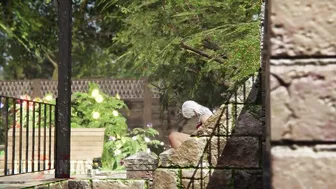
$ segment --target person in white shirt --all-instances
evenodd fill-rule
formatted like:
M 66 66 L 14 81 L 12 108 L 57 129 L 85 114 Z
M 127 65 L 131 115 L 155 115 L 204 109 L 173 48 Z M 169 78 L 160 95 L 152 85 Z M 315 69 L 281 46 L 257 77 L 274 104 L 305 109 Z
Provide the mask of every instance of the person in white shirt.
M 188 100 L 183 103 L 182 108 L 182 116 L 189 119 L 193 117 L 198 117 L 198 123 L 195 129 L 199 129 L 201 125 L 205 123 L 205 122 L 209 117 L 213 115 L 213 113 L 206 107 L 199 104 L 194 101 Z M 182 143 L 190 138 L 190 135 L 183 133 L 175 131 L 172 131 L 169 136 L 169 141 L 171 145 L 175 149 L 179 147 Z

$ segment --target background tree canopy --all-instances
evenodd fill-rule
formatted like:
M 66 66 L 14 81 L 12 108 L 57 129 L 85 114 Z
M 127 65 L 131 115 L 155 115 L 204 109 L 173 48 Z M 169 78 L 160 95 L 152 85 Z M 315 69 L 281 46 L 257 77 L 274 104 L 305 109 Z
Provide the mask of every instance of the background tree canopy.
M 165 107 L 176 104 L 188 99 L 192 99 L 211 108 L 223 103 L 235 87 L 257 71 L 260 66 L 259 61 L 260 50 L 259 33 L 259 16 L 261 0 L 81 0 L 73 6 L 73 78 L 104 77 L 149 77 L 153 87 L 160 91 L 162 103 Z M 58 45 L 57 0 L 3 0 L 0 5 L 0 51 L 2 55 L 0 59 L 0 65 L 4 79 L 57 78 Z

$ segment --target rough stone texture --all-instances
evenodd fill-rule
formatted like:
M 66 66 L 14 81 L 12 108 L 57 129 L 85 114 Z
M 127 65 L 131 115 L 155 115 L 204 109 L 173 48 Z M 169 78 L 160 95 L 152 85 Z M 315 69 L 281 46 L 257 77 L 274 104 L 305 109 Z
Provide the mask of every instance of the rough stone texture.
M 246 107 L 244 107 L 244 108 L 238 117 L 234 129 L 233 135 L 248 135 L 252 136 L 257 135 L 262 135 L 263 133 L 263 129 L 262 120 L 261 122 L 262 115 L 261 106 L 257 105 L 250 105 Z
M 71 189 L 91 189 L 91 185 L 89 181 L 87 180 L 68 180 L 68 188 Z
M 207 189 L 211 189 L 226 188 L 232 188 L 231 185 L 232 185 L 231 181 L 232 175 L 232 171 L 230 170 L 217 169 L 213 169 L 211 172 L 211 176 L 209 177 L 209 181 L 207 185 Z
M 210 169 L 198 168 L 192 168 L 190 169 L 182 169 L 181 172 L 181 176 L 182 178 L 195 179 L 199 179 L 203 178 L 208 175 L 209 175 L 211 170 Z
M 134 189 L 145 189 L 147 185 L 147 182 L 144 180 L 93 180 L 92 183 L 92 188 L 95 189 Z
M 192 136 L 202 136 L 223 135 L 231 135 L 234 127 L 234 117 L 238 116 L 243 108 L 243 105 L 239 105 L 229 104 L 227 105 L 223 105 L 215 112 L 213 116 L 209 117 L 207 121 L 203 124 L 205 125 L 199 128 L 199 129 L 192 133 Z
M 272 5 L 271 10 L 271 54 L 274 56 L 300 56 L 323 55 L 332 56 L 336 55 L 336 37 L 335 33 L 336 23 L 336 1 L 299 0 L 275 0 L 270 4 Z
M 200 189 L 207 188 L 207 186 L 209 178 L 208 177 L 203 180 L 187 179 L 182 179 L 182 187 L 180 188 L 187 189 Z
M 215 136 L 208 140 L 207 150 L 208 158 L 208 160 L 210 165 L 215 166 L 217 165 L 218 158 L 222 155 L 229 139 L 227 137 L 223 137 Z
M 172 162 L 171 163 L 170 157 L 175 151 L 175 149 L 173 148 L 171 148 L 163 152 L 159 155 L 159 167 L 167 167 L 171 166 Z
M 178 170 L 172 169 L 164 169 L 158 168 L 154 173 L 153 186 L 152 184 L 153 189 L 177 189 L 180 184 Z
M 57 182 L 49 184 L 49 189 L 68 189 L 68 182 L 66 181 L 60 181 L 62 182 Z
M 153 177 L 153 175 L 154 171 L 133 171 L 127 170 L 127 179 L 152 179 Z
M 204 152 L 204 148 L 206 143 L 206 140 L 202 138 L 191 138 L 183 143 L 178 149 L 174 150 L 172 149 L 163 153 L 160 154 L 160 159 L 159 166 L 162 167 L 178 166 L 179 167 L 194 167 L 198 165 Z
M 261 189 L 263 188 L 262 179 L 262 171 L 260 170 L 235 170 L 234 173 L 234 188 L 237 189 Z
M 310 188 L 336 188 L 336 155 L 335 151 L 325 151 L 317 152 L 310 148 L 305 147 L 294 149 L 287 147 L 273 147 L 271 151 L 272 155 L 272 184 L 273 188 L 293 188 L 297 189 Z
M 271 110 L 271 115 L 272 125 L 271 134 L 272 140 L 280 140 L 286 132 L 286 124 L 288 120 L 289 120 L 291 116 L 291 112 L 288 108 L 287 104 L 289 103 L 289 95 L 287 89 L 284 87 L 278 87 L 277 89 L 271 92 L 271 99 L 272 103 Z
M 212 158 L 210 160 L 210 165 L 218 168 L 223 167 L 229 167 L 250 168 L 258 168 L 259 166 L 260 159 L 261 155 L 261 151 L 259 141 L 257 138 L 253 137 L 230 137 L 227 142 L 222 152 L 219 156 L 211 156 Z
M 139 152 L 125 159 L 125 164 L 126 170 L 154 170 L 157 168 L 158 164 L 158 157 L 156 154 L 152 153 L 143 152 Z
M 68 188 L 81 189 L 91 189 L 91 185 L 89 181 L 87 180 L 68 180 Z
M 336 76 L 336 65 L 307 65 L 303 66 L 271 66 L 271 72 L 281 84 L 281 85 L 271 91 L 271 97 L 272 107 L 271 105 L 272 125 L 271 134 L 272 140 L 280 140 L 284 139 L 289 140 L 315 140 L 330 141 L 336 139 Z M 311 60 L 309 62 L 312 64 L 319 61 Z M 336 63 L 336 61 L 332 61 L 329 63 Z
M 204 189 L 202 188 L 211 189 L 226 188 L 230 188 L 232 175 L 232 171 L 230 170 L 225 170 L 215 169 L 217 170 L 212 170 L 207 174 L 203 175 L 202 179 L 190 178 L 186 178 L 182 179 L 182 188 L 191 189 Z

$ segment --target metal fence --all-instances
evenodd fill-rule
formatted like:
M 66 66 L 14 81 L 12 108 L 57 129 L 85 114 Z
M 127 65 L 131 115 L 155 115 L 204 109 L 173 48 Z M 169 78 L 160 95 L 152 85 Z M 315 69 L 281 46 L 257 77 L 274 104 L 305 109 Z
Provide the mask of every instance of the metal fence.
M 4 145 L 2 156 L 0 159 L 1 164 L 0 167 L 1 176 L 13 175 L 31 172 L 35 172 L 54 169 L 54 134 L 54 129 L 56 124 L 55 111 L 56 105 L 49 102 L 35 101 L 4 96 L 0 96 L 0 106 L 1 110 L 0 115 L 0 120 L 1 138 Z

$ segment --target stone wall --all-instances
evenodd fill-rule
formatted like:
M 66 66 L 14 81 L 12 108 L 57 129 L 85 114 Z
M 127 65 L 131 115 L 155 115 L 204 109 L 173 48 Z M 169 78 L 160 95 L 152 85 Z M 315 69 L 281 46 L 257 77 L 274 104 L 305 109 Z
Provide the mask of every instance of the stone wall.
M 35 189 L 146 189 L 149 187 L 148 184 L 148 180 L 140 179 L 132 179 L 134 180 L 128 179 L 129 180 L 121 179 L 72 179 L 68 180 L 59 181 L 51 182 L 53 181 L 40 184 L 25 184 L 26 186 L 22 185 L 16 188 Z M 13 187 L 7 186 L 10 188 L 15 188 L 17 187 Z
M 266 45 L 268 49 L 265 56 L 267 60 L 268 72 L 265 79 L 269 80 L 270 106 L 269 110 L 271 145 L 271 188 L 336 188 L 336 171 L 335 167 L 336 161 L 336 79 L 336 1 L 296 0 L 270 0 L 267 6 L 267 11 Z
M 265 141 L 261 107 L 259 74 L 256 74 L 237 90 L 236 94 L 234 94 L 229 103 L 222 105 L 213 116 L 209 118 L 202 128 L 191 134 L 192 138 L 186 141 L 178 149 L 170 149 L 164 152 L 158 157 L 144 153 L 139 153 L 126 159 L 125 164 L 127 171 L 127 178 L 132 179 L 149 178 L 152 182 L 149 188 L 158 189 L 180 189 L 185 188 L 192 189 L 205 188 L 210 189 L 225 188 L 240 189 L 244 188 L 253 189 L 257 189 L 262 188 L 262 184 L 263 146 Z

